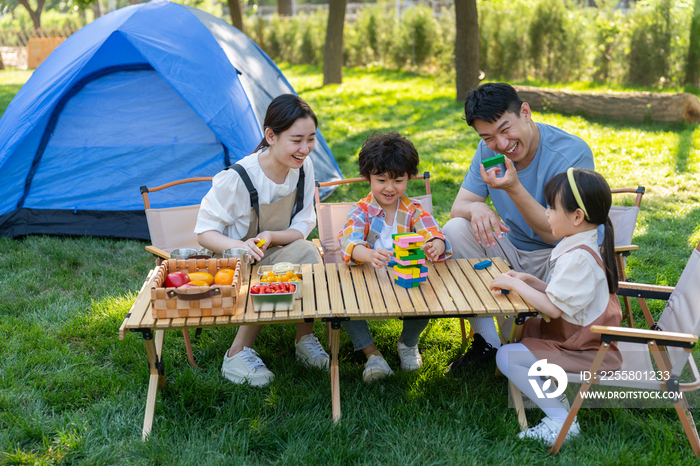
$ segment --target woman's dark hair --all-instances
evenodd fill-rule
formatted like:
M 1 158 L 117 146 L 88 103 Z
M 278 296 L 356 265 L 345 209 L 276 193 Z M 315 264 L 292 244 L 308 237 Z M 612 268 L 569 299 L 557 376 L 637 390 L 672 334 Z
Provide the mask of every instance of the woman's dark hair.
M 592 170 L 576 168 L 573 171 L 574 180 L 587 213 L 585 220 L 591 224 L 600 225 L 605 225 L 605 231 L 602 249 L 602 256 L 605 267 L 606 277 L 610 294 L 616 293 L 618 286 L 618 271 L 614 256 L 614 231 L 609 215 L 612 202 L 611 189 L 603 176 Z M 573 193 L 566 172 L 555 175 L 547 182 L 544 189 L 545 199 L 549 206 L 555 206 L 558 198 L 563 209 L 568 212 L 574 212 L 580 208 Z
M 396 178 L 406 175 L 410 178 L 418 174 L 419 157 L 418 153 L 411 141 L 396 132 L 385 133 L 376 132 L 368 137 L 359 152 L 359 169 L 361 176 L 369 181 L 370 175 L 380 175 L 386 173 L 392 178 Z
M 318 127 L 318 121 L 316 116 L 308 104 L 302 99 L 296 95 L 292 94 L 282 94 L 272 100 L 267 109 L 264 121 L 264 130 L 269 128 L 277 135 L 287 130 L 300 118 L 312 118 L 316 127 Z M 270 147 L 264 135 L 263 134 L 263 139 L 253 152 L 254 153 L 265 147 Z
M 518 95 L 516 90 L 510 85 L 506 83 L 487 83 L 481 85 L 476 89 L 471 91 L 468 95 L 465 101 L 465 119 L 470 126 L 474 127 L 474 120 L 480 120 L 489 123 L 497 121 L 506 111 L 514 113 L 519 118 L 521 109 L 523 102 Z

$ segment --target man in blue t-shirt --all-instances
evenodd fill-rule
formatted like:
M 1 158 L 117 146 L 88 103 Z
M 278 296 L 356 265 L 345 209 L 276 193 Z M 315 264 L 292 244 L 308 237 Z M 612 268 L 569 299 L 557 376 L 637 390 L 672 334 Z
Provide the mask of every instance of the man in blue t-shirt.
M 594 169 L 592 151 L 584 140 L 554 127 L 532 121 L 532 114 L 528 103 L 522 101 L 513 87 L 505 83 L 487 83 L 470 92 L 465 103 L 466 122 L 475 129 L 481 138 L 467 174 L 451 209 L 451 219 L 442 229 L 453 246 L 453 258 L 501 257 L 507 260 L 516 271 L 526 272 L 546 281 L 552 265 L 548 261 L 552 249 L 561 238 L 553 236 L 547 219 L 544 186 L 551 177 L 572 167 Z M 492 360 L 501 343 L 492 318 L 473 318 L 468 320 L 475 333 L 473 342 L 468 352 L 450 365 L 450 372 L 457 373 L 472 363 Z M 503 154 L 505 163 L 485 169 L 481 161 Z M 485 203 L 490 196 L 495 210 Z

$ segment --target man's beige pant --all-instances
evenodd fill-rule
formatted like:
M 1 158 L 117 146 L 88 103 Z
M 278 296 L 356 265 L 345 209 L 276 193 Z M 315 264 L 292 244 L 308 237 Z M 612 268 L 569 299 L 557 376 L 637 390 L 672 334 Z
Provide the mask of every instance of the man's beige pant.
M 452 219 L 445 224 L 443 231 L 452 246 L 453 258 L 462 258 L 466 259 L 492 257 L 500 257 L 504 259 L 512 266 L 515 271 L 528 273 L 544 281 L 548 281 L 552 266 L 549 262 L 551 252 L 550 248 L 532 251 L 524 251 L 517 249 L 507 238 L 507 234 L 500 239 L 496 237 L 496 245 L 488 248 L 478 243 L 469 220 L 460 217 Z M 479 333 L 494 347 L 500 347 L 500 339 L 498 339 L 493 318 L 484 317 L 468 319 L 475 333 Z

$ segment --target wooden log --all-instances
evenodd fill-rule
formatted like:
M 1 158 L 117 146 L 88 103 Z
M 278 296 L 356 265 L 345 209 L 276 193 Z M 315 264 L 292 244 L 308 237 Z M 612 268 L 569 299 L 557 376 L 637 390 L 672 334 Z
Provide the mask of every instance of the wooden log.
M 605 117 L 616 120 L 639 121 L 700 123 L 700 101 L 697 96 L 688 93 L 674 94 L 642 92 L 625 93 L 617 92 L 590 92 L 580 91 L 554 90 L 525 86 L 514 86 L 522 100 L 528 103 L 533 110 L 540 111 L 551 111 L 570 114 L 578 113 L 593 117 Z

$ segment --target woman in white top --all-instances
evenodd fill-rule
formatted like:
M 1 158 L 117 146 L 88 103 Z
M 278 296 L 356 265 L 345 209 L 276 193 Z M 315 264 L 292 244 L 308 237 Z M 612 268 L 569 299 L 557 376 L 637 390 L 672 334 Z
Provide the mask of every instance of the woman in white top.
M 514 290 L 541 313 L 550 317 L 549 323 L 537 318 L 529 319 L 524 324 L 521 342 L 502 346 L 496 356 L 497 367 L 526 396 L 538 405 L 547 415 L 540 424 L 520 433 L 518 437 L 539 439 L 552 446 L 561 430 L 570 408 L 565 395 L 559 396 L 556 385 L 537 376 L 530 377 L 531 368 L 538 368 L 537 363 L 549 365 L 555 364 L 566 372 L 577 372 L 589 369 L 600 345 L 600 335 L 590 332 L 591 325 L 618 326 L 622 318 L 620 304 L 615 294 L 618 283 L 618 273 L 614 258 L 614 239 L 612 225 L 608 216 L 612 200 L 609 186 L 601 175 L 591 170 L 570 168 L 567 172 L 556 175 L 545 185 L 545 197 L 549 206 L 547 216 L 553 235 L 564 239 L 552 250 L 550 261 L 556 261 L 549 284 L 527 274 L 511 271 L 497 277 L 491 284 L 492 290 Z M 601 366 L 601 370 L 615 370 L 621 366 L 621 356 L 615 342 L 610 347 Z M 597 225 L 605 225 L 602 259 L 597 246 Z M 567 435 L 567 439 L 580 434 L 580 427 L 575 420 Z
M 313 205 L 314 176 L 312 160 L 307 157 L 314 149 L 317 124 L 317 118 L 307 103 L 296 95 L 284 94 L 275 98 L 268 107 L 264 122 L 264 138 L 253 153 L 215 176 L 210 190 L 202 201 L 195 232 L 201 245 L 217 253 L 230 248 L 246 248 L 261 266 L 280 262 L 303 263 L 323 263 L 318 250 L 313 243 L 305 239 L 317 224 Z M 246 325 L 239 328 L 232 345 L 224 357 L 221 373 L 234 383 L 249 383 L 255 386 L 264 386 L 275 377 L 252 348 L 262 325 Z M 296 324 L 296 357 L 305 365 L 328 369 L 329 358 L 313 333 L 313 323 Z M 258 247 L 261 240 L 266 241 Z

